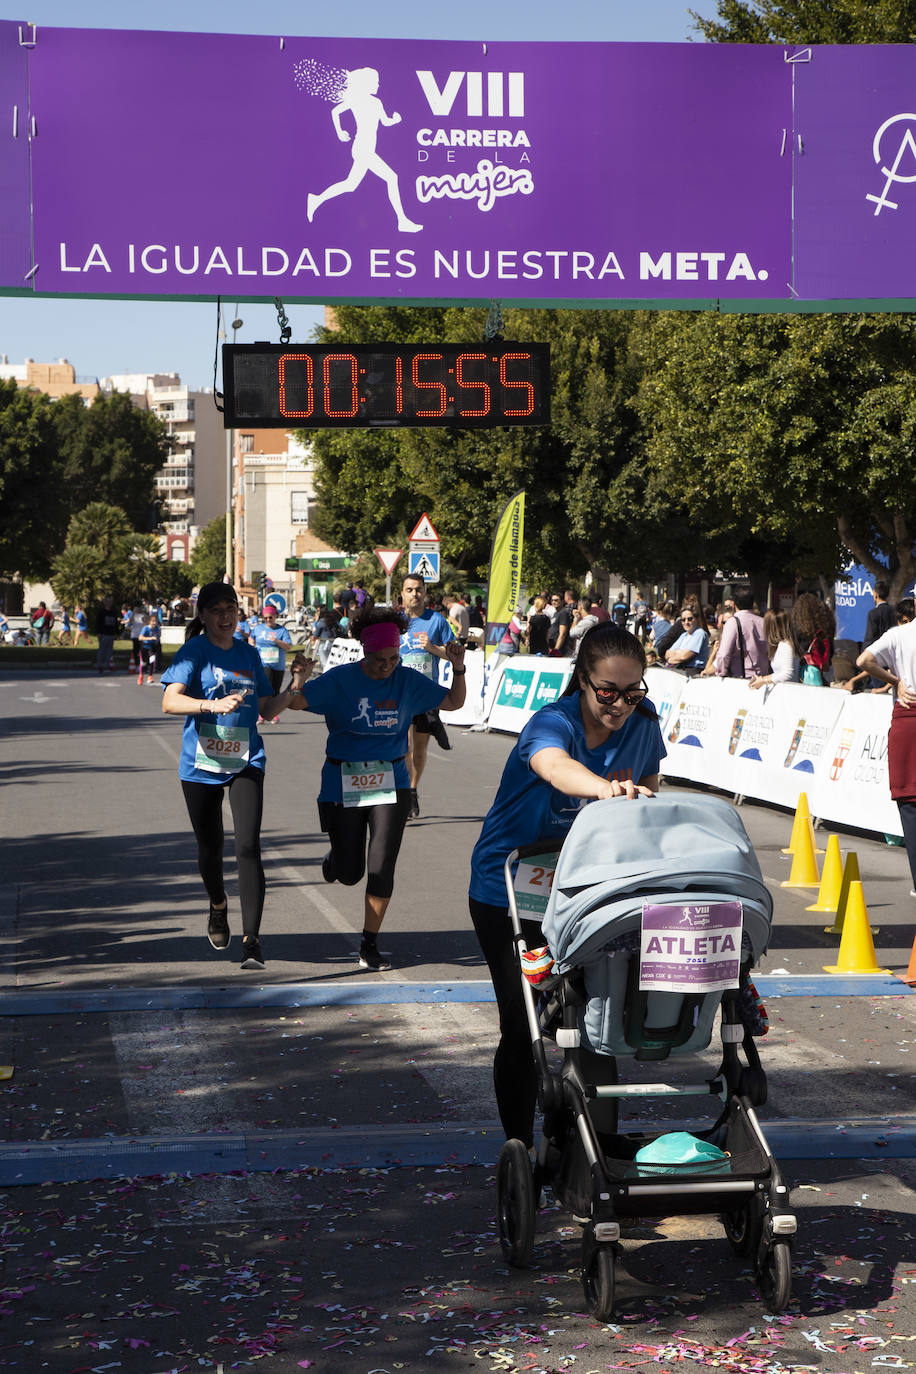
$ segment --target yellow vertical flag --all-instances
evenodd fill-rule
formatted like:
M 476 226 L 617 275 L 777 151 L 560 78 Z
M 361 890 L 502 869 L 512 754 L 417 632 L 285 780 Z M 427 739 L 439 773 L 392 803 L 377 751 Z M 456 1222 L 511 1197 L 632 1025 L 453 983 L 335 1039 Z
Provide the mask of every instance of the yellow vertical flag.
M 494 653 L 517 607 L 521 589 L 525 494 L 524 490 L 515 494 L 506 505 L 498 520 L 493 540 L 489 572 L 487 603 L 486 654 Z

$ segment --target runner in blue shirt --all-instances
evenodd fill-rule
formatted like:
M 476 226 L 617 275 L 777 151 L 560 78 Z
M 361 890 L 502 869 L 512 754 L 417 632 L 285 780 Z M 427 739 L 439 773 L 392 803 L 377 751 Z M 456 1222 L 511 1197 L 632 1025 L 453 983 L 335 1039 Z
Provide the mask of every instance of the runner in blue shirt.
M 272 717 L 289 706 L 308 678 L 312 666 L 305 658 L 298 663 L 288 690 L 275 696 L 255 649 L 234 637 L 239 615 L 235 590 L 224 582 L 211 582 L 200 589 L 196 615 L 186 629 L 186 640 L 162 677 L 164 713 L 185 716 L 178 773 L 197 842 L 199 868 L 210 900 L 207 935 L 212 947 L 221 951 L 229 946 L 230 936 L 223 876 L 223 795 L 228 791 L 233 820 L 243 932 L 242 969 L 264 969 L 259 934 L 265 888 L 260 842 L 265 762 L 263 743 L 256 727 L 258 713 Z
M 439 666 L 437 660 L 448 658 L 447 646 L 456 639 L 446 617 L 425 607 L 425 582 L 421 575 L 411 573 L 402 581 L 401 600 L 409 618 L 408 628 L 402 636 L 400 652 L 402 663 L 419 671 L 436 684 L 439 680 Z M 450 748 L 447 732 L 436 709 L 417 714 L 411 725 L 407 757 L 411 791 L 409 819 L 419 818 L 418 784 L 425 767 L 430 735 L 446 750 Z
M 254 624 L 249 633 L 249 642 L 257 649 L 263 666 L 272 686 L 274 693 L 279 693 L 282 685 L 286 664 L 286 645 L 292 646 L 292 642 L 288 631 L 285 627 L 279 626 L 277 608 L 271 604 L 267 604 L 262 611 L 263 620 Z M 272 723 L 278 723 L 275 718 Z
M 644 683 L 645 655 L 641 641 L 614 622 L 603 622 L 590 629 L 581 639 L 574 675 L 563 698 L 540 709 L 524 728 L 506 764 L 498 790 L 473 853 L 469 900 L 471 917 L 492 978 L 499 1008 L 501 1037 L 494 1060 L 494 1084 L 500 1117 L 507 1137 L 532 1145 L 537 1083 L 503 876 L 504 859 L 518 846 L 562 841 L 580 807 L 591 800 L 654 794 L 658 790 L 660 761 L 666 753 L 655 709 L 645 699 L 648 689 Z M 542 944 L 539 922 L 522 920 L 523 933 L 529 949 Z M 541 875 L 549 892 L 549 865 L 542 865 Z
M 400 661 L 399 647 L 408 622 L 400 610 L 367 606 L 352 616 L 352 634 L 362 643 L 364 658 L 325 670 L 291 706 L 325 715 L 329 735 L 318 800 L 321 829 L 328 835 L 331 846 L 322 863 L 324 880 L 356 886 L 368 869 L 364 903 L 364 922 L 359 953 L 359 966 L 375 971 L 390 967 L 389 957 L 378 950 L 377 938 L 393 892 L 395 865 L 410 804 L 409 774 L 405 761 L 411 720 L 419 713 L 433 708 L 458 709 L 465 703 L 464 648 L 453 640 L 446 655 L 453 668 L 453 685 L 448 689 Z M 309 661 L 299 655 L 293 661 L 293 673 Z
M 153 677 L 161 656 L 161 631 L 158 618 L 155 614 L 151 614 L 140 632 L 137 642 L 137 646 L 140 659 L 137 684 L 142 686 L 145 667 L 147 676 L 147 685 L 153 684 Z

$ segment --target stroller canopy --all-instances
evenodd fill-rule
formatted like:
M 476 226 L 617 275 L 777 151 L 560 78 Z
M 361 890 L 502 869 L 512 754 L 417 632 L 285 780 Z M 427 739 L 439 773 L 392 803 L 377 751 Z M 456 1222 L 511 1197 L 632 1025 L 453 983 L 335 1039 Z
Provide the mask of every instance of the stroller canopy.
M 744 910 L 744 933 L 755 963 L 767 949 L 774 906 L 745 828 L 735 809 L 722 799 L 703 795 L 669 795 L 600 801 L 584 806 L 570 829 L 559 856 L 553 885 L 542 928 L 560 972 L 587 962 L 614 937 L 638 924 L 644 900 L 705 902 L 740 900 Z

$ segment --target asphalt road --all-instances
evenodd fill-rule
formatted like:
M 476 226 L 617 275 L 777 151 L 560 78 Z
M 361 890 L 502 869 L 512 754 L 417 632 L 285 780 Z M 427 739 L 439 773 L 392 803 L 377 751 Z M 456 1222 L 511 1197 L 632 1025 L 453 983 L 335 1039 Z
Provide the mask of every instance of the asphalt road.
M 469 855 L 512 739 L 452 729 L 449 753 L 431 747 L 418 821 L 408 827 L 382 944 L 395 959 L 390 974 L 359 973 L 356 963 L 362 892 L 323 884 L 314 797 L 325 735 L 322 721 L 292 712 L 267 728 L 265 973 L 242 973 L 231 858 L 229 892 L 235 937 L 227 955 L 214 953 L 204 937 L 206 907 L 177 779 L 179 724 L 159 714 L 159 690 L 76 671 L 51 678 L 21 670 L 0 680 L 0 926 L 2 933 L 0 1063 L 9 1066 L 0 1161 L 4 1264 L 0 1367 L 50 1371 L 236 1369 L 265 1357 L 278 1369 L 385 1371 L 400 1369 L 596 1370 L 683 1362 L 745 1370 L 907 1368 L 916 1364 L 915 996 L 881 978 L 850 994 L 841 982 L 799 983 L 836 959 L 837 941 L 807 907 L 814 894 L 783 888 L 791 816 L 747 803 L 741 810 L 777 902 L 773 942 L 760 973 L 801 995 L 768 996 L 771 1030 L 762 1049 L 771 1095 L 761 1115 L 796 1191 L 795 1298 L 783 1317 L 767 1316 L 714 1218 L 677 1218 L 631 1229 L 623 1240 L 614 1323 L 601 1327 L 585 1314 L 578 1276 L 579 1226 L 546 1196 L 532 1270 L 509 1271 L 494 1240 L 493 1163 L 500 1144 L 489 1074 L 497 1021 L 465 905 Z M 880 966 L 904 972 L 916 929 L 904 852 L 870 837 L 841 834 L 841 847 L 857 851 Z

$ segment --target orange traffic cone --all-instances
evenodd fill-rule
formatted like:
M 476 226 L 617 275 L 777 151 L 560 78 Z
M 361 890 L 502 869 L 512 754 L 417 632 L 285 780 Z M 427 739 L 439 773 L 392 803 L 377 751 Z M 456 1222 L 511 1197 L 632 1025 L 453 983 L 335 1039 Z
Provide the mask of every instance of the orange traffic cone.
M 837 835 L 833 834 L 829 838 L 822 872 L 819 892 L 815 903 L 806 907 L 806 911 L 823 912 L 836 914 L 839 908 L 839 902 L 843 881 L 843 864 Z
M 891 972 L 878 966 L 861 881 L 853 881 L 850 885 L 849 896 L 837 964 L 823 967 L 825 971 L 832 974 L 861 975 Z
M 788 880 L 782 882 L 781 887 L 819 887 L 820 883 L 813 838 L 813 828 L 809 818 L 799 830 L 796 847 Z
M 902 977 L 902 981 L 912 986 L 916 985 L 916 938 L 914 942 L 910 957 L 907 973 Z

